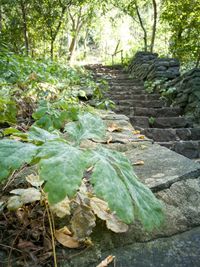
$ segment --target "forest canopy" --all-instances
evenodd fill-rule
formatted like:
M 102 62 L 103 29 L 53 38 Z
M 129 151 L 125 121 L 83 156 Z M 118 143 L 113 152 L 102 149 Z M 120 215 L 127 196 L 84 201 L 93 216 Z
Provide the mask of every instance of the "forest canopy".
M 198 66 L 200 50 L 199 38 L 200 30 L 200 4 L 198 0 L 184 0 L 180 1 L 166 0 L 109 0 L 105 1 L 73 0 L 32 0 L 28 1 L 24 0 L 0 0 L 0 40 L 1 45 L 14 53 L 28 55 L 35 58 L 46 58 L 57 59 L 61 58 L 68 61 L 75 59 L 80 61 L 86 58 L 92 61 L 94 57 L 104 61 L 110 58 L 110 55 L 118 50 L 122 49 L 127 57 L 131 55 L 137 50 L 152 51 L 159 52 L 162 56 L 171 55 L 177 57 L 183 62 L 192 62 Z

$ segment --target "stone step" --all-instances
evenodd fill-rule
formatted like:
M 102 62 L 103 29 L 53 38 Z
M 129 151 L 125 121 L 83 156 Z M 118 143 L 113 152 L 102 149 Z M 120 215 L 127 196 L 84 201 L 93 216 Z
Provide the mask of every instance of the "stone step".
M 182 128 L 191 127 L 192 125 L 192 124 L 189 120 L 184 117 L 162 117 L 154 118 L 152 119 L 148 117 L 138 116 L 132 116 L 131 115 L 130 120 L 133 125 L 133 126 L 137 126 L 143 128 Z
M 159 142 L 179 141 L 182 140 L 184 141 L 195 140 L 195 141 L 200 140 L 200 128 L 169 128 L 165 129 L 155 128 L 148 128 L 142 130 L 141 133 L 145 135 L 149 138 Z
M 158 94 L 134 94 L 134 91 L 131 95 L 131 92 L 128 96 L 129 99 L 136 100 L 148 101 L 151 100 L 160 100 L 160 95 Z M 112 94 L 114 95 L 110 98 L 114 101 L 121 100 L 125 100 L 127 99 L 127 95 L 125 94 L 119 94 L 121 95 L 117 94 L 118 95 Z
M 182 109 L 177 107 L 171 107 L 153 108 L 139 107 L 135 107 L 134 110 L 134 115 L 136 116 L 140 116 L 157 117 L 173 117 L 180 116 L 182 113 Z
M 106 93 L 111 96 L 120 95 L 124 95 L 139 94 L 145 94 L 146 92 L 142 89 L 138 89 L 133 87 L 131 88 L 118 88 L 112 87 L 114 88 L 110 88 L 110 90 Z
M 162 142 L 158 142 L 158 144 L 166 147 L 182 155 L 191 159 L 195 159 L 200 157 L 200 139 L 199 141 L 195 141 L 191 140 L 193 141 L 180 141 Z
M 137 86 L 138 85 L 142 86 L 143 85 L 141 82 L 137 82 L 133 80 L 118 80 L 116 79 L 112 80 L 114 79 L 108 80 L 107 78 L 107 83 L 108 81 L 109 85 L 113 86 L 112 85 L 124 86 L 131 85 L 135 86 L 133 85 Z
M 123 85 L 115 84 L 113 85 L 109 85 L 110 90 L 112 91 L 114 88 L 117 92 L 118 89 L 118 91 L 125 90 L 143 90 L 145 94 L 146 92 L 144 88 L 144 86 L 135 84 L 129 85 L 130 84 L 126 85 L 128 84 Z
M 117 105 L 122 106 L 140 107 L 156 108 L 160 108 L 165 106 L 167 104 L 162 100 L 156 100 L 148 101 L 132 100 L 117 100 L 119 101 L 115 101 Z

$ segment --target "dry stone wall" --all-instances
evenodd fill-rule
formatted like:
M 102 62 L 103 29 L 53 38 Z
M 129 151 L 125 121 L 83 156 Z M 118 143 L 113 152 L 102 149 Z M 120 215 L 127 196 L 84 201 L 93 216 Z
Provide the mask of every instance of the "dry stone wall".
M 173 58 L 159 58 L 158 55 L 159 54 L 147 52 L 137 52 L 130 64 L 129 69 L 130 72 L 133 76 L 142 80 L 152 80 L 160 79 L 171 80 L 176 78 L 181 75 L 180 74 L 179 70 L 180 68 L 180 64 L 178 60 Z
M 197 123 L 200 123 L 200 68 L 195 68 L 187 72 L 180 76 L 180 64 L 178 59 L 170 58 L 159 58 L 158 54 L 147 52 L 137 52 L 130 64 L 129 69 L 130 73 L 136 78 L 145 81 L 153 86 L 152 90 L 157 88 L 157 91 L 165 92 L 164 96 L 168 98 L 174 105 L 183 108 L 185 114 L 189 114 L 194 118 Z
M 175 92 L 174 101 L 175 99 L 175 105 L 179 106 L 184 109 L 186 113 L 194 115 L 198 122 L 200 122 L 200 68 L 195 68 L 187 72 L 177 79 L 174 80 L 168 83 L 166 87 L 169 89 L 174 87 L 176 89 Z

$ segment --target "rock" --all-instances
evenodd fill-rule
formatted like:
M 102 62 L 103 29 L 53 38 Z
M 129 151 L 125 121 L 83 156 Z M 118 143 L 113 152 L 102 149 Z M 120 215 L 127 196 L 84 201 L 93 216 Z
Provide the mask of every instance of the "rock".
M 107 230 L 104 223 L 98 223 L 96 228 L 92 235 L 93 246 L 84 251 L 79 252 L 72 250 L 58 250 L 58 257 L 61 252 L 60 258 L 64 257 L 66 259 L 58 265 L 64 267 L 95 266 L 109 255 L 114 255 L 119 266 L 127 267 L 138 266 L 164 266 L 168 267 L 169 262 L 173 266 L 196 266 L 200 259 L 200 228 L 192 228 L 200 225 L 200 165 L 176 153 L 158 145 L 153 144 L 148 141 L 130 142 L 125 144 L 117 143 L 110 143 L 104 146 L 125 152 L 132 164 L 138 160 L 144 160 L 144 165 L 138 166 L 134 166 L 135 171 L 140 179 L 155 192 L 158 198 L 164 203 L 165 209 L 165 222 L 160 228 L 150 232 L 146 232 L 137 221 L 131 225 L 128 233 L 116 234 Z M 121 121 L 115 116 L 115 121 Z M 126 119 L 123 123 L 127 125 Z M 113 117 L 113 114 L 108 115 Z

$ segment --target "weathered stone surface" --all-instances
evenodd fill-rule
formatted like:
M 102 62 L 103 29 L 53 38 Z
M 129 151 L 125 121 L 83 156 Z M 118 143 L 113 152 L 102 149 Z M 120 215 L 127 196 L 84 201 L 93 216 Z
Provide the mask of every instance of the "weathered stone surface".
M 176 107 L 171 108 L 171 107 L 152 108 L 142 107 L 135 107 L 134 110 L 134 115 L 137 116 L 146 116 L 151 117 L 149 116 L 156 117 L 173 117 L 180 116 L 182 112 L 182 110 L 180 108 Z
M 145 147 L 142 146 L 142 144 L 133 144 L 135 148 L 131 148 L 127 150 L 126 154 L 130 160 L 133 164 L 139 160 L 143 160 L 145 165 L 139 166 L 134 166 L 135 171 L 143 182 L 155 191 L 168 187 L 175 182 L 183 179 L 194 178 L 200 176 L 200 165 L 170 150 L 155 144 L 153 144 L 149 143 L 145 143 Z
M 117 264 L 124 267 L 135 266 L 194 266 L 198 266 L 200 259 L 199 253 L 200 233 L 199 228 L 194 228 L 200 226 L 200 165 L 164 147 L 154 144 L 148 140 L 144 141 L 136 137 L 136 141 L 130 138 L 128 142 L 121 142 L 125 136 L 131 136 L 128 127 L 125 132 L 113 132 L 115 141 L 104 145 L 111 148 L 125 153 L 134 166 L 135 171 L 140 179 L 149 187 L 154 191 L 158 198 L 162 200 L 164 204 L 166 217 L 164 225 L 150 233 L 145 232 L 137 221 L 132 225 L 127 233 L 123 234 L 114 234 L 104 228 L 104 224 L 99 224 L 92 237 L 94 241 L 94 247 L 81 255 L 73 257 L 77 252 L 70 252 L 66 254 L 72 259 L 63 266 L 95 266 L 104 258 L 110 254 L 116 255 L 117 260 Z M 174 129 L 172 132 L 180 137 L 188 138 L 189 131 L 185 132 L 181 129 Z M 139 166 L 135 165 L 139 160 L 145 163 Z M 109 121 L 117 120 L 114 114 L 114 117 L 110 116 Z M 170 146 L 176 143 L 166 142 Z M 198 137 L 198 131 L 193 134 Z
M 184 233 L 167 238 L 162 238 L 148 242 L 140 243 L 127 244 L 127 245 L 114 248 L 108 251 L 102 251 L 97 249 L 89 250 L 84 253 L 77 256 L 70 253 L 66 259 L 58 266 L 63 267 L 95 267 L 104 259 L 110 254 L 116 256 L 115 262 L 115 266 L 122 267 L 171 267 L 169 266 L 178 267 L 198 267 L 200 259 L 200 229 L 199 227 Z

